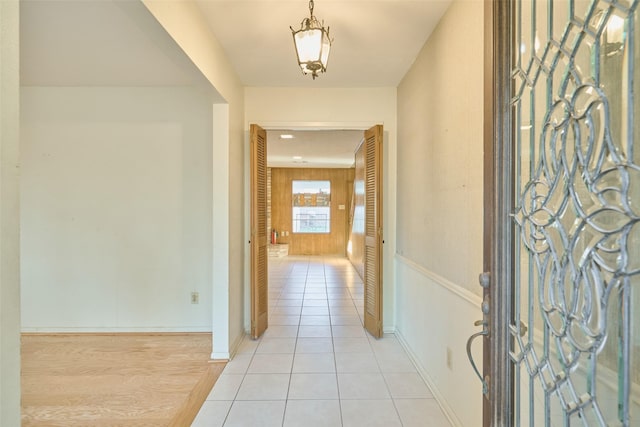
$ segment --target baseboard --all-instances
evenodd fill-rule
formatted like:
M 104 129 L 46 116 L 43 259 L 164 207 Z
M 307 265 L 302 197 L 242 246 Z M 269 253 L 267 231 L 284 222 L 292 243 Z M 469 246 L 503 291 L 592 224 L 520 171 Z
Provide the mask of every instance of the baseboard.
M 191 331 L 182 332 L 174 331 L 157 331 L 157 330 L 148 332 L 140 331 L 81 331 L 62 331 L 58 330 L 54 331 L 32 331 L 26 330 L 21 332 L 21 336 L 67 336 L 82 335 L 105 336 L 127 335 L 132 336 L 154 336 L 199 335 L 209 335 L 213 333 L 210 331 L 195 332 Z
M 246 336 L 246 334 L 240 334 L 233 343 L 230 348 L 230 355 L 232 359 L 236 354 L 242 342 Z
M 242 341 L 247 334 L 246 333 L 238 336 L 234 342 L 230 346 L 229 353 L 219 352 L 213 352 L 211 356 L 212 361 L 216 362 L 221 361 L 221 362 L 231 360 L 235 356 Z
M 110 327 L 105 328 L 99 327 L 23 327 L 21 332 L 31 334 L 71 334 L 75 333 L 106 334 L 137 333 L 146 334 L 160 334 L 173 333 L 177 334 L 198 333 L 212 333 L 211 327 L 135 327 L 112 328 Z
M 396 330 L 395 335 L 414 365 L 417 369 L 419 374 L 423 379 L 432 393 L 436 401 L 453 427 L 462 427 L 461 421 L 456 417 L 455 413 L 439 390 L 430 376 L 424 368 L 419 362 L 417 357 L 408 344 L 402 334 Z

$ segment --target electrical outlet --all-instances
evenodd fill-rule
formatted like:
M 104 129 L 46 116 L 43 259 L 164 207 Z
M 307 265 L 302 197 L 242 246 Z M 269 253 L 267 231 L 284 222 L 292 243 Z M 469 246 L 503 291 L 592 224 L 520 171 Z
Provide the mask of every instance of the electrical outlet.
M 449 370 L 453 370 L 453 358 L 452 349 L 448 347 L 446 349 L 446 364 L 449 369 Z
M 191 304 L 199 304 L 199 293 L 197 292 L 191 292 Z

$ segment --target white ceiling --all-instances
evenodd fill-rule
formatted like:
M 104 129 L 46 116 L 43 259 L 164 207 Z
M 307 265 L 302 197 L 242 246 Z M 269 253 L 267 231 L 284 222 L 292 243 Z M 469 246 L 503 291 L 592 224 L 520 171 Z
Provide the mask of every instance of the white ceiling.
M 269 167 L 312 167 L 335 168 L 351 168 L 354 164 L 354 153 L 364 136 L 364 131 L 358 130 L 327 130 L 305 131 L 277 130 L 267 130 L 267 155 Z M 292 135 L 293 139 L 283 139 L 279 137 L 284 134 Z M 302 158 L 294 160 L 294 155 Z
M 297 64 L 290 26 L 299 30 L 302 19 L 309 16 L 308 0 L 195 0 L 205 15 L 213 32 L 221 43 L 235 69 L 246 86 L 366 87 L 397 86 L 409 68 L 449 4 L 451 0 L 315 0 L 314 15 L 328 26 L 333 40 L 327 72 L 315 80 L 302 74 Z
M 314 80 L 300 72 L 296 62 L 290 26 L 297 28 L 309 12 L 307 0 L 195 0 L 245 86 L 284 87 L 396 87 L 410 67 L 451 0 L 315 0 L 315 15 L 328 26 L 334 39 L 327 73 Z M 200 86 L 210 91 L 214 97 L 219 96 L 180 48 L 157 22 L 139 0 L 20 0 L 21 85 L 30 86 Z M 294 141 L 280 141 L 277 133 L 269 131 L 269 163 L 275 166 L 350 167 L 353 162 L 353 153 L 362 138 L 362 131 L 297 132 Z M 293 162 L 293 155 L 300 155 L 306 163 Z

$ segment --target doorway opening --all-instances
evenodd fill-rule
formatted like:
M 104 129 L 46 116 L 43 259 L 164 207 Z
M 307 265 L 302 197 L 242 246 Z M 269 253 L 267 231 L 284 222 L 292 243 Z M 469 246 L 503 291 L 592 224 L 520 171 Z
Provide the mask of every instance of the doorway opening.
M 269 260 L 279 257 L 312 256 L 344 257 L 353 252 L 354 245 L 350 238 L 354 229 L 354 219 L 356 211 L 356 190 L 364 190 L 361 210 L 363 214 L 364 236 L 362 249 L 364 268 L 357 271 L 365 285 L 365 318 L 371 318 L 365 325 L 372 335 L 379 337 L 382 333 L 381 309 L 382 233 L 382 125 L 377 125 L 364 132 L 360 130 L 295 130 L 276 128 L 267 131 L 256 125 L 251 125 L 251 269 L 251 337 L 258 338 L 268 327 L 268 296 Z M 359 185 L 354 184 L 357 169 L 356 152 L 361 152 L 364 160 L 361 173 L 363 180 Z M 322 227 L 315 231 L 308 230 L 321 223 Z M 300 229 L 301 222 L 307 225 Z

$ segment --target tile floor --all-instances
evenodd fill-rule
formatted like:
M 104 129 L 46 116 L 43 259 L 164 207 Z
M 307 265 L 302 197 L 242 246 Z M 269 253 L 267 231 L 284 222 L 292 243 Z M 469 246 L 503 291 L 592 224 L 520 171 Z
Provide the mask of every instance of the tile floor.
M 377 340 L 366 333 L 362 326 L 363 310 L 363 288 L 361 280 L 349 262 L 342 258 L 300 257 L 270 258 L 269 269 L 269 328 L 259 340 L 244 339 L 234 359 L 228 363 L 191 427 L 246 427 L 269 426 L 332 427 L 419 426 L 438 427 L 450 425 L 430 392 L 396 338 L 392 334 Z

